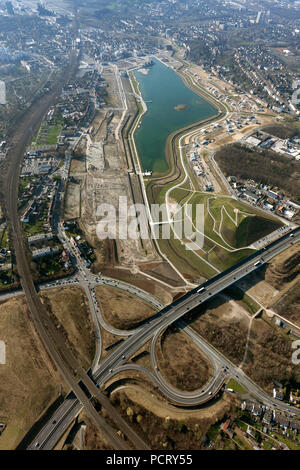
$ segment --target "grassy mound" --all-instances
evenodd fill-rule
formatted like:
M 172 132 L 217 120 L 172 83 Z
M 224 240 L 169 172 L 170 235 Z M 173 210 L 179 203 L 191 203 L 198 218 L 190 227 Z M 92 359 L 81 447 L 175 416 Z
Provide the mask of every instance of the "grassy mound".
M 280 223 L 258 216 L 252 217 L 247 217 L 240 223 L 236 229 L 235 238 L 235 245 L 237 248 L 250 245 L 259 239 L 278 229 L 281 225 Z

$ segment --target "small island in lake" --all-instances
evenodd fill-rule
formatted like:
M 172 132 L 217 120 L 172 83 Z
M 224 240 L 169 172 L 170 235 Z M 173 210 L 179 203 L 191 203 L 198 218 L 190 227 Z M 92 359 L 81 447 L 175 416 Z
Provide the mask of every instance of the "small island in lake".
M 187 109 L 187 105 L 185 104 L 180 104 L 176 106 L 174 106 L 174 110 L 179 111 Z
M 138 70 L 138 72 L 144 75 L 148 75 L 150 71 L 148 68 L 142 68 Z

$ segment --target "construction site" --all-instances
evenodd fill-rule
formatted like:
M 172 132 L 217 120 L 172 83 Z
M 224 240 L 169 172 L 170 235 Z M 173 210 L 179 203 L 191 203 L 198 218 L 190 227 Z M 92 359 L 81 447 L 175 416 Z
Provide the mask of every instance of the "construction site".
M 65 202 L 65 220 L 77 219 L 80 226 L 94 248 L 97 260 L 93 268 L 122 278 L 134 275 L 138 283 L 144 280 L 151 284 L 151 278 L 174 286 L 183 284 L 179 277 L 161 257 L 151 239 L 134 239 L 99 240 L 96 231 L 99 220 L 97 213 L 98 207 L 104 204 L 108 204 L 118 208 L 120 198 L 127 198 L 128 208 L 134 204 L 144 204 L 140 179 L 140 172 L 136 167 L 136 161 L 132 158 L 128 140 L 128 133 L 137 117 L 138 111 L 135 97 L 128 77 L 116 70 L 114 66 L 104 66 L 102 76 L 107 85 L 106 90 L 105 103 L 101 109 L 96 109 L 95 116 L 89 129 L 82 136 L 75 149 L 70 171 L 68 186 Z M 117 225 L 122 227 L 122 221 L 117 209 Z

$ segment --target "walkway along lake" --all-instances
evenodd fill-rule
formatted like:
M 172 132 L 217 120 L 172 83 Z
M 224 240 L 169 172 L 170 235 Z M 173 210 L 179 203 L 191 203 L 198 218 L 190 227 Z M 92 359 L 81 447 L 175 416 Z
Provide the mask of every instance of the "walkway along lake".
M 147 74 L 135 70 L 134 75 L 139 84 L 140 91 L 148 109 L 147 113 L 142 118 L 141 125 L 135 132 L 134 137 L 140 160 L 144 170 L 162 173 L 167 171 L 168 167 L 165 155 L 165 148 L 167 139 L 170 134 L 185 127 L 218 114 L 217 109 L 187 87 L 179 76 L 173 70 L 154 58 L 153 64 L 148 70 Z

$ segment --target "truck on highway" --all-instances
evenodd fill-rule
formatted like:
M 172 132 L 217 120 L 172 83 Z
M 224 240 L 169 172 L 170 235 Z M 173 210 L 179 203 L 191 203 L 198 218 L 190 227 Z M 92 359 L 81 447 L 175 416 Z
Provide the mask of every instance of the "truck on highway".
M 258 261 L 255 263 L 254 262 L 254 266 L 256 266 L 260 265 L 262 261 L 260 260 Z
M 196 293 L 202 293 L 206 291 L 207 290 L 203 287 L 202 287 L 196 291 L 198 292 Z

